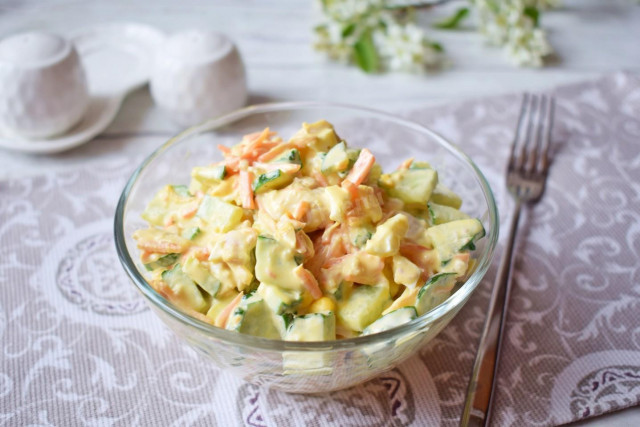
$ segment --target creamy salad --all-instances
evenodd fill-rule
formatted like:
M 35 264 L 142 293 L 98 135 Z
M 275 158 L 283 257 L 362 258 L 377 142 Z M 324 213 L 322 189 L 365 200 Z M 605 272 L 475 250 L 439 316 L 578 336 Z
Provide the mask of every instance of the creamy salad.
M 165 185 L 153 198 L 142 215 L 150 226 L 133 234 L 154 289 L 190 315 L 221 328 L 261 337 L 297 341 L 323 341 L 376 333 L 408 322 L 447 300 L 457 282 L 463 281 L 473 266 L 474 243 L 485 234 L 482 223 L 460 211 L 462 199 L 438 181 L 438 172 L 427 162 L 408 159 L 390 173 L 384 173 L 371 151 L 349 146 L 326 120 L 304 125 L 287 141 L 268 128 L 245 136 L 235 147 L 218 146 L 224 156 L 224 161 L 192 169 L 190 185 Z

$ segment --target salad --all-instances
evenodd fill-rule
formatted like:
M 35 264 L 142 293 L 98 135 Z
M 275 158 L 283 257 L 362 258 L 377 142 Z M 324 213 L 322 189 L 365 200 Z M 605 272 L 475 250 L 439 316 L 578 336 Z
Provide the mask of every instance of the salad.
M 350 147 L 325 120 L 306 124 L 287 141 L 268 128 L 246 136 L 235 147 L 218 146 L 225 158 L 221 162 L 193 168 L 189 185 L 168 185 L 159 190 L 141 215 L 150 226 L 133 233 L 154 289 L 190 315 L 219 327 L 260 337 L 297 341 L 323 341 L 376 333 L 410 321 L 442 303 L 473 268 L 474 243 L 486 234 L 480 221 L 461 212 L 462 199 L 438 181 L 438 173 L 429 163 L 407 159 L 394 172 L 384 173 L 370 150 Z

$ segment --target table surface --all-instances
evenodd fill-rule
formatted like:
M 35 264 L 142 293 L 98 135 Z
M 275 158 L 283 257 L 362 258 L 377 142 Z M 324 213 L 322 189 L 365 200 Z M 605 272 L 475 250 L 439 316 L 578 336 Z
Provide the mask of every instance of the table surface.
M 359 104 L 389 111 L 400 111 L 423 105 L 444 103 L 502 93 L 544 90 L 559 85 L 594 78 L 607 72 L 624 70 L 640 74 L 640 5 L 634 0 L 601 1 L 591 0 L 564 0 L 561 8 L 543 14 L 542 23 L 548 29 L 550 41 L 557 53 L 543 69 L 522 69 L 510 65 L 500 49 L 486 46 L 477 32 L 470 28 L 453 31 L 429 30 L 430 37 L 444 44 L 452 65 L 442 72 L 421 76 L 401 74 L 367 75 L 352 67 L 331 63 L 311 49 L 311 29 L 318 15 L 311 3 L 297 0 L 220 0 L 213 2 L 194 0 L 157 0 L 153 2 L 122 0 L 0 0 L 0 38 L 19 31 L 42 29 L 64 34 L 100 23 L 129 21 L 150 24 L 168 32 L 191 28 L 210 28 L 227 34 L 236 42 L 246 64 L 251 103 L 293 100 L 316 100 Z M 143 88 L 129 95 L 115 120 L 104 133 L 85 146 L 55 156 L 36 156 L 0 150 L 0 180 L 29 176 L 99 163 L 122 155 L 147 153 L 179 130 L 153 103 L 147 89 Z M 640 408 L 633 408 L 586 422 L 581 425 L 639 425 Z M 425 26 L 446 15 L 461 4 L 458 0 L 423 13 L 421 20 Z

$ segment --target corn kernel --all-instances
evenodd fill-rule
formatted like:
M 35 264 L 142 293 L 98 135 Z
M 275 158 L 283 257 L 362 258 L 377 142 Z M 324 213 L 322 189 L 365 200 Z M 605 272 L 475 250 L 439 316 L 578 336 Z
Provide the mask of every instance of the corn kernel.
M 335 304 L 331 298 L 325 296 L 320 298 L 312 303 L 309 309 L 309 313 L 322 313 L 335 311 Z

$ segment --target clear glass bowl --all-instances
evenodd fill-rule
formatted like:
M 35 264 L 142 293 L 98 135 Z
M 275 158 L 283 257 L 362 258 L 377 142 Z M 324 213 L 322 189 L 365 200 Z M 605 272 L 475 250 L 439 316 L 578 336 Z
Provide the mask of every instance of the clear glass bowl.
M 393 367 L 414 353 L 443 329 L 466 302 L 485 274 L 491 262 L 498 235 L 498 216 L 493 194 L 484 176 L 472 161 L 454 145 L 432 131 L 418 124 L 389 114 L 352 106 L 309 102 L 266 104 L 245 108 L 186 130 L 170 140 L 150 155 L 132 175 L 122 193 L 115 214 L 115 240 L 120 261 L 134 284 L 163 322 L 220 368 L 231 372 L 251 383 L 297 393 L 316 393 L 346 388 L 370 379 Z M 269 127 L 287 139 L 305 122 L 313 122 L 324 118 L 335 125 L 336 132 L 352 146 L 369 148 L 386 171 L 394 170 L 407 157 L 428 161 L 438 170 L 440 181 L 461 195 L 465 212 L 482 220 L 487 233 L 480 241 L 474 254 L 477 263 L 472 274 L 445 302 L 415 320 L 379 334 L 326 342 L 290 342 L 260 338 L 217 328 L 187 315 L 155 291 L 145 279 L 145 270 L 139 259 L 139 252 L 132 237 L 135 230 L 146 226 L 140 215 L 146 205 L 160 187 L 167 184 L 188 183 L 192 167 L 222 160 L 216 144 L 232 145 L 238 143 L 243 135 Z

